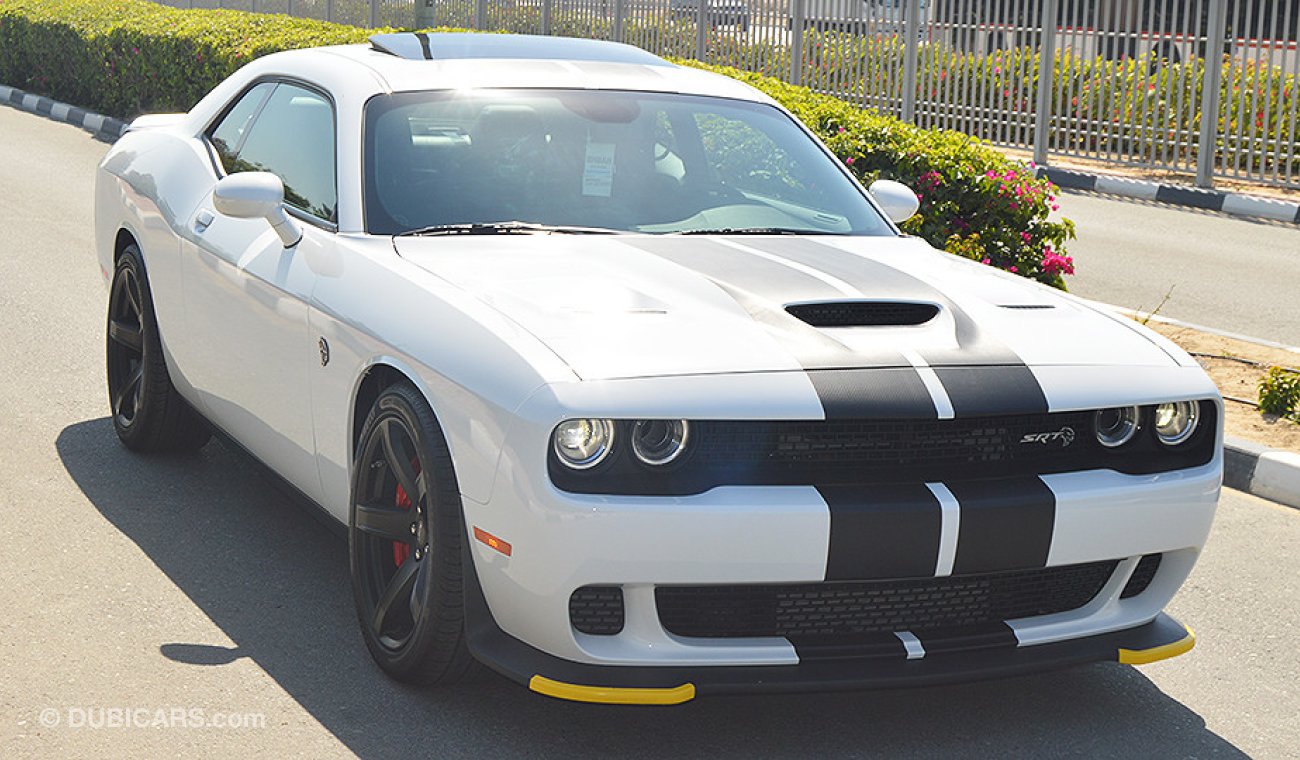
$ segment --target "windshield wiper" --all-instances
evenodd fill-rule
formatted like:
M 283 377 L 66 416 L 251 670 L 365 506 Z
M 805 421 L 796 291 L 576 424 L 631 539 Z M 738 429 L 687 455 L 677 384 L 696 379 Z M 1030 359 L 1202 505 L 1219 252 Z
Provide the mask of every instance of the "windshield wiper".
M 623 231 L 613 229 L 575 226 L 549 225 L 517 221 L 506 222 L 447 224 L 429 226 L 397 233 L 396 237 L 405 236 L 472 235 L 533 234 L 619 234 Z
M 781 227 L 750 227 L 748 228 L 724 228 L 687 230 L 676 233 L 682 235 L 841 235 L 849 233 L 844 233 L 807 229 L 801 229 Z

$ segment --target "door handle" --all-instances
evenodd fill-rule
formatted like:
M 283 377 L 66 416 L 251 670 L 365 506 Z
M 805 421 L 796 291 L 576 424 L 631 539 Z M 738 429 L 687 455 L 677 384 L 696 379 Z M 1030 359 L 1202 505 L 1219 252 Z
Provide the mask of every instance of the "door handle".
M 204 232 L 211 224 L 214 220 L 214 215 L 209 211 L 205 209 L 198 212 L 193 225 L 195 232 L 200 233 Z

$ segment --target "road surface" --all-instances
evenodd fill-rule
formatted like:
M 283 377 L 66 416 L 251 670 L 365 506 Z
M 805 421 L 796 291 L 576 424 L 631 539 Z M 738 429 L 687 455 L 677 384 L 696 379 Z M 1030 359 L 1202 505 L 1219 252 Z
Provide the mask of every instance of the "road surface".
M 703 699 L 677 708 L 620 708 L 554 702 L 490 675 L 452 691 L 423 691 L 396 685 L 372 666 L 355 626 L 343 543 L 306 511 L 267 485 L 251 466 L 214 442 L 194 456 L 152 458 L 129 454 L 113 439 L 102 375 L 104 289 L 91 251 L 92 168 L 106 147 L 73 128 L 0 107 L 0 357 L 0 611 L 0 756 L 248 756 L 637 757 L 1043 756 L 1288 757 L 1300 749 L 1300 695 L 1300 512 L 1227 491 L 1205 556 L 1170 610 L 1195 628 L 1202 642 L 1190 655 L 1137 669 L 1110 663 L 996 682 L 892 692 Z M 217 718 L 244 728 L 191 727 Z

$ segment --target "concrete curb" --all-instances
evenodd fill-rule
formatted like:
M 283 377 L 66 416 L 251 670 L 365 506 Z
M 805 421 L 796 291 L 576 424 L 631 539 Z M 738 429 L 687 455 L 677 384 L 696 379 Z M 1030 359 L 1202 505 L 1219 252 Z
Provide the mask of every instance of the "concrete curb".
M 1220 212 L 1239 217 L 1263 219 L 1300 224 L 1300 203 L 1270 199 L 1256 196 L 1131 179 L 1108 175 L 1101 175 L 1056 168 L 1038 167 L 1037 176 L 1046 178 L 1060 187 L 1108 194 Z
M 114 141 L 127 131 L 128 124 L 115 118 L 105 116 L 4 85 L 0 85 L 0 104 L 7 104 L 22 110 L 76 126 L 88 131 L 98 138 Z
M 1224 486 L 1239 490 L 1295 508 L 1300 509 L 1300 454 L 1270 448 L 1241 438 L 1227 437 L 1224 444 L 1225 454 Z

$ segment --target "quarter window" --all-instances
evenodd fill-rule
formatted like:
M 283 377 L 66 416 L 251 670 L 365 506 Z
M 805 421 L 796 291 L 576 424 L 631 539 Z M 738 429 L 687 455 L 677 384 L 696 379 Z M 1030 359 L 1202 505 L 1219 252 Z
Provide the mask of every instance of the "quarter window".
M 321 95 L 305 88 L 286 83 L 262 83 L 251 89 L 211 131 L 210 138 L 226 172 L 266 171 L 276 174 L 284 183 L 286 204 L 323 220 L 336 221 L 336 204 L 334 118 L 332 104 Z

